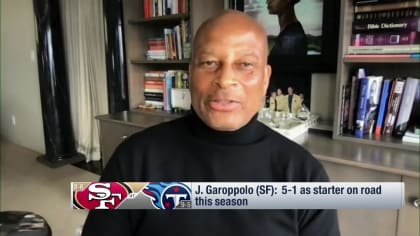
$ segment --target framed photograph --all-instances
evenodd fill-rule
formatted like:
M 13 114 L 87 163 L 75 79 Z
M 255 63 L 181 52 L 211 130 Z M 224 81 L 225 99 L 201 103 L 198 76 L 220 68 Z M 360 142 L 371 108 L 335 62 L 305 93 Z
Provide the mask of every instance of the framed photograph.
M 229 0 L 228 4 L 229 8 L 245 12 L 263 25 L 267 32 L 270 48 L 272 50 L 279 35 L 282 30 L 279 21 L 279 16 L 282 12 L 277 12 L 277 9 L 269 9 L 279 7 L 273 6 L 274 2 L 292 2 L 294 5 L 295 16 L 302 26 L 306 37 L 306 48 L 294 53 L 278 53 L 274 55 L 279 70 L 286 71 L 295 71 L 315 73 L 336 73 L 338 45 L 338 37 L 340 14 L 339 8 L 340 6 L 340 1 L 322 0 L 302 0 L 298 1 L 290 0 Z

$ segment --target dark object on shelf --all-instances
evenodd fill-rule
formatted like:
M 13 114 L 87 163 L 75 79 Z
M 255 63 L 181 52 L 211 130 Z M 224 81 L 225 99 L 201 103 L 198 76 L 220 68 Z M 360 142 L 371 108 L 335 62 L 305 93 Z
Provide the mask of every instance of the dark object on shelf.
M 51 229 L 49 225 L 45 219 L 39 215 L 35 214 L 31 212 L 19 211 L 4 211 L 0 213 L 0 235 L 5 236 L 51 236 L 52 234 Z
M 46 154 L 37 158 L 40 162 L 54 168 L 62 166 L 71 163 L 82 161 L 86 158 L 76 151 L 74 136 L 71 120 L 70 101 L 65 63 L 61 19 L 59 13 L 59 4 L 58 0 L 34 0 L 33 2 L 37 25 L 38 41 L 37 49 L 40 90 L 42 110 Z
M 122 9 L 122 0 L 103 0 L 104 16 L 106 27 L 106 43 L 105 47 L 106 53 L 107 86 L 108 96 L 108 105 L 109 113 L 113 113 L 129 109 L 129 101 L 127 79 L 125 55 L 124 33 Z

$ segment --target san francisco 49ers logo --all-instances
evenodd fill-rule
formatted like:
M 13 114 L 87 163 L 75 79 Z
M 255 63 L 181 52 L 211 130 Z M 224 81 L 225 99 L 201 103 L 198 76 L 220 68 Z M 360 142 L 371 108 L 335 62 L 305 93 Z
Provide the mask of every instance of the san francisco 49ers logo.
M 163 209 L 186 208 L 191 208 L 186 206 L 186 204 L 190 204 L 191 198 L 191 193 L 190 188 L 186 185 L 182 183 L 178 182 L 172 182 L 168 183 L 162 182 L 151 182 L 144 187 L 142 192 L 151 199 L 154 206 L 158 209 Z
M 74 196 L 73 205 L 81 209 L 116 209 L 127 197 L 131 193 L 131 189 L 123 183 L 114 182 L 106 183 L 96 183 L 92 183 L 82 190 L 73 192 Z

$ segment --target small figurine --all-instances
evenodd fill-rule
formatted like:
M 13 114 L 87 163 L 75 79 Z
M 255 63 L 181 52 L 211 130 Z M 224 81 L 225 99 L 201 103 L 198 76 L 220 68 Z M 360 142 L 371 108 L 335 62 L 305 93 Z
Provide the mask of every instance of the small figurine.
M 269 110 L 271 111 L 275 111 L 276 109 L 276 92 L 272 91 L 274 92 L 271 92 L 271 95 L 269 99 Z
M 295 113 L 299 112 L 301 110 L 303 101 L 301 97 L 300 96 L 293 93 L 294 91 L 292 87 L 288 87 L 288 89 L 287 102 L 288 112 Z

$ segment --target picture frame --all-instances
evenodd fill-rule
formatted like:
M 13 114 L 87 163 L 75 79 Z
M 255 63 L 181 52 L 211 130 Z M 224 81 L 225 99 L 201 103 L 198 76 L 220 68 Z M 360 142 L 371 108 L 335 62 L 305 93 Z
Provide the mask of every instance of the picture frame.
M 279 56 L 276 59 L 276 67 L 280 70 L 286 72 L 328 73 L 336 73 L 337 68 L 338 40 L 340 13 L 340 1 L 318 0 L 302 0 L 295 5 L 303 8 L 305 4 L 311 4 L 314 2 L 322 3 L 321 9 L 319 9 L 320 13 L 312 12 L 310 15 L 314 16 L 320 23 L 320 35 L 315 35 L 317 36 L 307 34 L 308 42 L 308 49 L 314 48 L 309 44 L 314 44 L 309 41 L 318 41 L 319 48 L 318 53 L 309 53 L 306 55 L 291 55 Z M 257 15 L 261 15 L 268 14 L 266 0 L 227 0 L 227 8 L 242 11 L 254 18 L 267 29 L 267 28 L 271 27 L 267 24 L 278 24 L 278 21 L 274 22 L 260 19 Z M 267 31 L 269 43 L 277 35 L 271 35 Z M 308 17 L 308 9 L 306 9 L 306 13 L 299 16 L 297 11 L 297 17 Z M 258 14 L 253 14 L 253 7 L 255 11 L 261 10 Z M 303 27 L 305 28 L 305 22 L 302 22 Z M 318 15 L 322 13 L 322 17 Z

